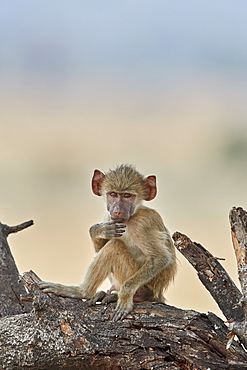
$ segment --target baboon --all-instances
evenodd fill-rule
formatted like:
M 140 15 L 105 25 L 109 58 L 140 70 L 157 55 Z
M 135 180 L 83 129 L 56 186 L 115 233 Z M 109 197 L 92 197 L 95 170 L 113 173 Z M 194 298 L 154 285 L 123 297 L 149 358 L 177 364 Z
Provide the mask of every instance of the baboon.
M 117 301 L 117 305 L 112 317 L 114 321 L 123 319 L 129 314 L 133 307 L 133 302 L 154 301 L 164 302 L 163 293 L 173 279 L 176 272 L 176 264 L 175 249 L 168 230 L 165 226 L 159 213 L 154 210 L 143 205 L 143 200 L 150 201 L 155 198 L 157 192 L 156 183 L 156 177 L 152 175 L 144 178 L 132 165 L 121 165 L 105 174 L 95 169 L 92 180 L 92 190 L 95 195 L 104 196 L 107 211 L 104 222 L 93 225 L 90 229 L 90 234 L 96 251 L 96 255 L 88 269 L 82 284 L 78 286 L 66 286 L 54 283 L 40 282 L 40 288 L 46 293 L 51 292 L 61 296 L 85 299 L 91 304 L 101 301 L 105 303 Z M 97 292 L 98 288 L 107 277 L 111 280 L 111 288 L 106 292 Z

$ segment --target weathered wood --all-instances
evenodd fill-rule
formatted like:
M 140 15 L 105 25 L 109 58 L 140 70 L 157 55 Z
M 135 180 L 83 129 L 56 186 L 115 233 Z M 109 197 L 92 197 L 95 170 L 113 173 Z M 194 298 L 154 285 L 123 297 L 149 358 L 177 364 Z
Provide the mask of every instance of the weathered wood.
M 242 291 L 243 295 L 241 302 L 242 302 L 245 312 L 245 316 L 247 319 L 247 306 L 243 303 L 247 302 L 247 212 L 240 208 L 234 208 L 230 212 L 229 216 L 231 228 L 232 239 L 237 261 L 239 281 L 240 281 Z
M 125 320 L 116 322 L 111 321 L 111 317 L 115 304 L 90 306 L 80 300 L 58 297 L 52 294 L 48 295 L 37 289 L 35 285 L 36 278 L 31 271 L 30 278 L 26 273 L 24 279 L 34 295 L 34 310 L 30 313 L 3 318 L 0 322 L 0 368 L 5 369 L 59 369 L 63 368 L 94 369 L 120 369 L 124 370 L 133 369 L 163 369 L 176 370 L 195 369 L 199 370 L 212 369 L 243 369 L 243 364 L 247 363 L 247 355 L 238 343 L 234 343 L 230 349 L 226 350 L 227 334 L 227 329 L 223 322 L 213 314 L 206 315 L 190 310 L 183 310 L 160 303 L 135 304 L 133 312 Z
M 13 226 L 3 225 L 3 233 L 5 234 L 6 238 L 9 234 L 18 232 L 23 230 L 33 225 L 34 224 L 33 220 L 29 220 L 29 221 L 24 222 L 18 225 Z
M 230 325 L 230 333 L 221 319 L 211 313 L 206 315 L 190 310 L 183 310 L 160 303 L 151 303 L 135 304 L 133 312 L 123 321 L 113 322 L 111 318 L 115 304 L 105 305 L 101 304 L 90 307 L 83 300 L 64 298 L 51 294 L 44 294 L 38 287 L 39 277 L 31 271 L 24 274 L 20 285 L 17 284 L 18 273 L 6 239 L 9 234 L 23 229 L 31 225 L 32 221 L 13 227 L 0 224 L 0 255 L 1 259 L 0 282 L 0 313 L 5 316 L 0 321 L 0 369 L 27 369 L 102 369 L 123 370 L 134 369 L 138 370 L 153 369 L 184 370 L 226 369 L 241 370 L 247 367 L 247 354 L 239 343 L 232 340 L 236 334 L 243 344 L 247 345 L 245 309 L 246 296 L 241 294 L 217 259 L 198 243 L 193 242 L 185 235 L 178 233 L 173 235 L 177 248 L 181 251 L 197 270 L 199 278 L 211 293 L 226 317 L 233 321 Z M 246 275 L 244 271 L 246 264 L 246 212 L 239 209 L 232 225 L 233 239 L 245 289 Z M 13 285 L 15 289 L 15 302 L 12 297 Z M 33 301 L 33 309 L 30 313 L 30 301 Z M 27 296 L 23 283 L 30 292 Z M 24 304 L 28 313 L 20 313 L 25 311 Z M 15 316 L 6 317 L 11 314 Z
M 177 248 L 187 259 L 197 271 L 199 279 L 210 293 L 218 305 L 222 312 L 228 320 L 240 321 L 244 320 L 244 313 L 242 307 L 239 306 L 239 302 L 241 298 L 242 294 L 231 279 L 216 257 L 215 257 L 201 245 L 195 242 L 192 242 L 186 235 L 176 232 L 173 236 L 174 241 Z
M 236 257 L 237 261 L 238 271 L 238 275 L 241 287 L 242 293 L 240 298 L 238 304 L 243 310 L 244 314 L 244 318 L 241 320 L 237 320 L 230 325 L 231 332 L 237 335 L 241 341 L 247 349 L 247 212 L 240 207 L 233 207 L 230 212 L 229 217 L 231 228 L 232 239 Z
M 9 247 L 7 240 L 8 235 L 14 232 L 20 231 L 32 225 L 34 221 L 29 221 L 19 225 L 10 227 L 10 226 L 0 223 L 0 317 L 9 316 L 26 312 L 30 312 L 31 306 L 27 304 L 25 306 L 20 300 L 20 295 L 26 292 L 23 283 L 18 284 L 19 277 L 19 273 Z

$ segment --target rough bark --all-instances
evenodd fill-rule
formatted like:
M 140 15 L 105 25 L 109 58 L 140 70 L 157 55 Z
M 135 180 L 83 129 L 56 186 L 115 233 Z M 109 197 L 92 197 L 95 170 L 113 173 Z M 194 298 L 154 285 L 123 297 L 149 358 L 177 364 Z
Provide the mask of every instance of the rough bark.
M 232 235 L 232 239 L 237 261 L 239 279 L 242 292 L 240 292 L 216 257 L 215 257 L 203 247 L 199 244 L 190 240 L 187 236 L 177 232 L 173 236 L 174 241 L 177 248 L 188 260 L 197 271 L 200 280 L 211 294 L 219 306 L 222 312 L 229 321 L 229 328 L 227 349 L 231 344 L 236 334 L 241 343 L 247 348 L 247 212 L 240 207 L 233 207 L 229 214 Z
M 247 354 L 239 342 L 232 340 L 236 333 L 245 345 L 245 317 L 243 307 L 237 305 L 242 296 L 217 259 L 197 243 L 193 243 L 187 236 L 176 232 L 173 236 L 177 247 L 191 262 L 198 272 L 199 278 L 211 293 L 227 318 L 233 320 L 230 335 L 224 322 L 212 313 L 205 314 L 190 310 L 183 310 L 160 303 L 135 304 L 133 312 L 123 321 L 116 322 L 110 321 L 115 304 L 88 307 L 87 303 L 77 299 L 62 298 L 52 294 L 45 294 L 38 288 L 37 283 L 40 279 L 32 272 L 23 274 L 21 285 L 17 285 L 18 273 L 6 240 L 8 234 L 24 228 L 24 224 L 11 228 L 2 224 L 0 232 L 2 267 L 0 279 L 0 294 L 4 293 L 3 301 L 9 291 L 6 285 L 13 286 L 13 280 L 16 289 L 21 287 L 20 292 L 15 294 L 15 305 L 22 307 L 9 318 L 13 298 L 7 297 L 9 306 L 1 312 L 5 317 L 0 320 L 0 369 L 59 369 L 63 368 L 84 369 L 167 369 L 171 370 L 242 369 L 247 368 Z M 26 311 L 30 310 L 30 301 L 34 302 L 32 312 L 23 313 L 23 305 L 29 305 Z M 25 293 L 24 284 L 30 293 Z M 18 294 L 22 294 L 21 302 Z
M 234 208 L 230 212 L 229 218 L 230 218 L 231 229 L 232 239 L 237 261 L 239 281 L 241 286 L 242 292 L 241 302 L 244 309 L 245 319 L 247 319 L 247 305 L 246 307 L 247 299 L 247 212 L 240 208 Z
M 192 242 L 186 235 L 176 232 L 173 236 L 174 241 L 177 248 L 187 259 L 197 271 L 199 279 L 210 293 L 218 305 L 222 312 L 228 320 L 241 321 L 244 319 L 244 313 L 242 308 L 238 304 L 241 298 L 242 294 L 231 279 L 216 257 L 215 257 L 201 245 L 195 242 Z
M 230 212 L 230 216 L 229 214 L 231 228 L 232 238 L 234 248 L 237 261 L 239 281 L 241 286 L 242 294 L 237 305 L 242 308 L 245 316 L 241 319 L 237 319 L 232 323 L 230 327 L 232 335 L 236 334 L 247 349 L 247 212 L 238 206 L 238 208 L 234 207 Z
M 23 283 L 18 283 L 19 277 L 19 273 L 9 247 L 7 240 L 8 235 L 22 230 L 32 225 L 34 221 L 29 221 L 22 224 L 15 226 L 11 227 L 0 223 L 0 317 L 13 315 L 22 313 L 27 312 L 31 310 L 31 306 L 20 301 L 20 295 L 26 293 Z
M 111 317 L 115 304 L 88 307 L 86 303 L 76 299 L 61 298 L 51 294 L 47 295 L 37 289 L 35 285 L 37 277 L 31 272 L 25 274 L 24 279 L 34 295 L 34 309 L 31 313 L 13 316 L 0 320 L 0 342 L 1 348 L 0 359 L 1 369 L 52 369 L 69 368 L 92 369 L 169 369 L 173 370 L 184 369 L 241 369 L 247 360 L 247 356 L 238 343 L 234 343 L 230 349 L 226 350 L 227 334 L 227 328 L 221 320 L 213 314 L 206 315 L 191 310 L 187 311 L 160 303 L 136 304 L 133 312 L 124 321 L 112 322 Z

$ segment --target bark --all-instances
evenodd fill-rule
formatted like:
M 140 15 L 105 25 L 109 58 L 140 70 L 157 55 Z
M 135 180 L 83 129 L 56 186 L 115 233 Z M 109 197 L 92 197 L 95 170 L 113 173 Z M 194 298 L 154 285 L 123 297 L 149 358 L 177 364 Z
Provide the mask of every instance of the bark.
M 247 317 L 247 309 L 246 305 L 247 299 L 247 212 L 240 208 L 236 208 L 234 207 L 231 211 L 229 216 L 230 220 L 231 228 L 232 239 L 237 261 L 239 279 L 243 295 L 242 294 L 241 301 L 245 315 L 245 320 Z
M 39 279 L 31 272 L 25 274 L 24 279 L 34 295 L 34 309 L 31 313 L 13 316 L 0 320 L 0 340 L 2 351 L 0 355 L 0 363 L 3 369 L 58 369 L 63 368 L 96 369 L 210 369 L 241 369 L 247 360 L 247 356 L 238 343 L 234 343 L 230 349 L 226 350 L 227 334 L 227 328 L 221 320 L 213 314 L 206 315 L 191 310 L 187 311 L 160 303 L 136 304 L 133 312 L 124 321 L 112 322 L 111 317 L 115 304 L 89 307 L 82 300 L 57 297 L 52 294 L 47 295 L 36 288 L 35 282 Z
M 29 221 L 22 224 L 15 226 L 11 227 L 0 223 L 0 317 L 13 315 L 22 313 L 27 312 L 31 310 L 31 306 L 20 301 L 20 295 L 26 293 L 23 283 L 18 283 L 19 277 L 19 273 L 9 247 L 7 240 L 8 235 L 22 230 L 32 225 L 34 221 Z
M 244 315 L 241 321 L 240 319 L 233 322 L 230 327 L 232 335 L 236 334 L 247 349 L 247 212 L 240 208 L 234 208 L 230 212 L 229 218 L 230 218 L 231 231 L 233 244 L 237 261 L 239 281 L 241 286 L 242 294 L 237 305 L 243 309 Z
M 241 343 L 247 348 L 247 212 L 240 207 L 238 208 L 233 207 L 229 214 L 232 235 L 232 239 L 237 261 L 239 279 L 242 292 L 240 292 L 216 257 L 215 257 L 202 246 L 196 242 L 192 242 L 187 236 L 177 232 L 173 236 L 174 241 L 177 248 L 188 260 L 197 271 L 199 278 L 215 300 L 223 313 L 230 323 L 229 328 L 227 348 L 231 345 L 232 341 L 236 335 Z
M 195 242 L 192 242 L 186 235 L 176 232 L 173 236 L 174 241 L 177 248 L 187 259 L 197 271 L 199 279 L 210 293 L 218 305 L 222 312 L 228 320 L 241 321 L 244 319 L 244 313 L 242 308 L 238 304 L 241 298 L 242 294 L 231 279 L 216 257 L 215 257 L 201 245 Z
M 173 236 L 176 246 L 191 262 L 198 272 L 199 278 L 211 293 L 228 319 L 234 320 L 230 333 L 222 320 L 212 313 L 205 314 L 190 310 L 183 310 L 161 303 L 151 303 L 135 304 L 133 312 L 123 321 L 114 322 L 110 319 L 116 304 L 90 306 L 78 299 L 63 298 L 52 294 L 45 294 L 39 289 L 37 284 L 40 279 L 31 271 L 23 275 L 20 285 L 17 284 L 18 272 L 6 240 L 8 234 L 24 228 L 23 224 L 17 227 L 0 226 L 2 266 L 0 284 L 0 291 L 8 301 L 8 305 L 12 305 L 13 299 L 5 296 L 10 292 L 6 284 L 21 290 L 15 294 L 15 305 L 20 308 L 9 316 L 12 308 L 8 307 L 2 313 L 3 317 L 0 321 L 0 369 L 7 369 L 115 369 L 167 369 L 171 370 L 242 369 L 247 368 L 247 354 L 239 341 L 232 341 L 236 333 L 244 345 L 245 343 L 245 310 L 238 303 L 242 296 L 221 265 L 205 248 L 193 242 L 185 235 L 176 232 Z M 22 313 L 24 304 L 27 305 L 27 313 Z M 30 294 L 25 294 L 24 284 Z M 30 313 L 30 300 L 33 308 Z M 18 294 L 22 294 L 21 301 Z M 242 331 L 238 331 L 239 326 Z

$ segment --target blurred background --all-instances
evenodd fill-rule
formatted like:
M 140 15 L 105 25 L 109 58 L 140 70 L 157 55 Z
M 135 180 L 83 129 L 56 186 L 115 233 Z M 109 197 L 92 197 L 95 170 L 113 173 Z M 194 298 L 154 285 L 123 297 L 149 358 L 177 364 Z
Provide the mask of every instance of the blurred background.
M 80 284 L 95 253 L 87 231 L 91 225 L 102 220 L 104 212 L 103 201 L 91 193 L 91 176 L 95 168 L 105 171 L 122 163 L 132 163 L 145 175 L 156 174 L 158 181 L 158 197 L 148 205 L 160 211 L 170 232 L 180 231 L 203 245 L 215 256 L 225 258 L 222 263 L 234 281 L 238 284 L 235 258 L 231 241 L 228 214 L 233 205 L 247 209 L 246 183 L 247 177 L 247 27 L 246 19 L 247 5 L 246 1 L 214 0 L 141 1 L 134 0 L 104 2 L 100 1 L 56 0 L 51 1 L 1 0 L 0 8 L 0 218 L 3 223 L 14 225 L 33 218 L 35 226 L 8 238 L 20 273 L 32 269 L 44 280 L 69 284 Z M 167 295 L 168 303 L 183 308 L 220 313 L 212 298 L 199 281 L 194 270 L 178 252 L 179 272 Z

